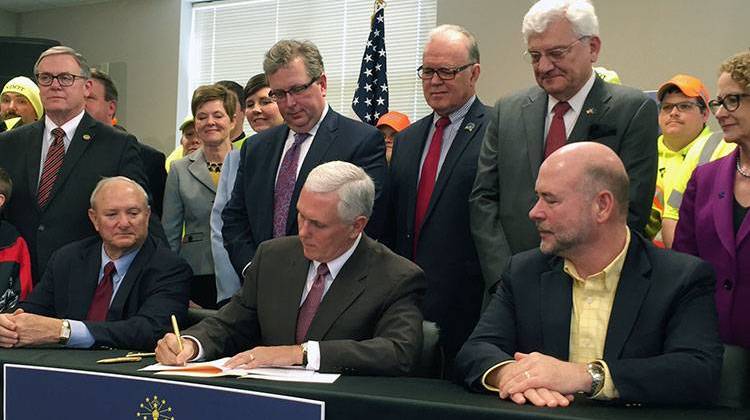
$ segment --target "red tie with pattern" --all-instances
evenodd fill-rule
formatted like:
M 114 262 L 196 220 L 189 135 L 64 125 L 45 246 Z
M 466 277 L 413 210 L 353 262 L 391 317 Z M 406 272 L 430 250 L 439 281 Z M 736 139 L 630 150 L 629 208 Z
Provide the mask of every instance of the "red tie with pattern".
M 322 300 L 325 284 L 325 280 L 326 276 L 329 272 L 327 265 L 324 262 L 317 267 L 317 275 L 305 300 L 299 310 L 298 315 L 296 333 L 296 344 L 303 343 L 309 328 L 314 317 Z
M 567 140 L 566 129 L 563 117 L 566 112 L 571 109 L 569 103 L 562 101 L 564 102 L 558 102 L 553 108 L 554 115 L 547 135 L 545 153 L 545 159 L 555 151 L 565 145 Z
M 104 266 L 104 274 L 95 291 L 89 311 L 86 319 L 90 321 L 106 321 L 107 314 L 112 296 L 113 290 L 113 276 L 116 272 L 115 264 L 111 261 Z
M 65 132 L 59 127 L 52 130 L 53 141 L 49 148 L 44 164 L 40 180 L 38 191 L 38 203 L 40 208 L 44 208 L 49 201 L 53 187 L 59 171 L 63 163 L 65 152 L 64 140 Z
M 448 117 L 442 117 L 435 123 L 436 127 L 422 167 L 417 192 L 417 197 L 415 211 L 413 253 L 416 258 L 416 249 L 422 224 L 427 211 L 432 193 L 434 188 L 441 152 L 444 129 L 452 123 Z
M 274 196 L 273 231 L 273 237 L 285 236 L 288 214 L 292 195 L 295 187 L 300 149 L 300 145 L 309 137 L 309 133 L 298 133 L 294 135 L 294 141 L 291 147 L 283 157 L 275 187 Z

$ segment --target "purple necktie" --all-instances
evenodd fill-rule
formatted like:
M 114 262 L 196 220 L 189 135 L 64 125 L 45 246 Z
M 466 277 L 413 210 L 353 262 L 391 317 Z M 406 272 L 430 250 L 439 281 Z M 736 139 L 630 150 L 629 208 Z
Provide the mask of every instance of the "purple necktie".
M 291 198 L 295 187 L 300 149 L 300 145 L 309 137 L 309 133 L 298 133 L 294 135 L 294 141 L 290 149 L 287 151 L 282 160 L 274 191 L 273 237 L 286 236 L 286 227 Z
M 321 302 L 325 286 L 325 279 L 330 270 L 325 263 L 321 263 L 317 269 L 317 275 L 305 300 L 299 310 L 298 315 L 296 333 L 296 343 L 299 344 L 303 342 L 307 334 L 308 330 Z
M 49 148 L 44 164 L 41 176 L 37 195 L 39 207 L 43 209 L 49 201 L 53 187 L 59 171 L 63 163 L 65 152 L 64 140 L 65 132 L 59 127 L 52 130 L 52 134 L 54 138 L 52 143 Z
M 113 291 L 113 276 L 116 272 L 115 264 L 111 261 L 104 266 L 104 274 L 95 291 L 89 311 L 86 319 L 90 321 L 106 321 L 107 314 Z

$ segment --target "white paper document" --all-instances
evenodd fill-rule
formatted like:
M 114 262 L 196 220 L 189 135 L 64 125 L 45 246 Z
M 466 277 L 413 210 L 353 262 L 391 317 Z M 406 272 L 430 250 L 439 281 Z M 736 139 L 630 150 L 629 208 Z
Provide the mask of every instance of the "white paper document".
M 156 363 L 138 370 L 143 371 L 151 371 L 158 375 L 165 375 L 199 377 L 211 377 L 234 376 L 243 378 L 315 383 L 333 383 L 341 375 L 337 374 L 325 374 L 305 369 L 299 366 L 279 367 L 265 367 L 250 369 L 229 369 L 224 366 L 229 357 L 205 362 L 189 363 L 185 366 L 173 366 Z

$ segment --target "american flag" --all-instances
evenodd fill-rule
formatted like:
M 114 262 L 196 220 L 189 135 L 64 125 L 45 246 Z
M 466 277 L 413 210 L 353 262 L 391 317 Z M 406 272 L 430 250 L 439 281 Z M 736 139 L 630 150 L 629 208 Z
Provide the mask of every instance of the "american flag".
M 371 29 L 363 56 L 358 83 L 352 103 L 352 108 L 359 118 L 364 122 L 375 125 L 380 116 L 388 112 L 388 91 L 386 65 L 384 10 L 385 6 L 382 1 L 376 0 L 376 10 L 372 18 Z

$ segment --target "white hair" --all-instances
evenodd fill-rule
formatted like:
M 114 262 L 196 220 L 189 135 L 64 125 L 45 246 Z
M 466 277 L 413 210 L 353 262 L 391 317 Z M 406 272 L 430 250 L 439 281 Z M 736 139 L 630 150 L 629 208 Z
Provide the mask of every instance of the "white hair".
M 573 30 L 578 37 L 599 35 L 599 23 L 594 8 L 590 0 L 540 0 L 531 7 L 524 17 L 522 25 L 522 31 L 524 39 L 527 44 L 530 36 L 544 32 L 549 24 L 558 19 L 566 19 L 571 25 Z
M 457 34 L 462 35 L 466 41 L 467 53 L 469 61 L 476 63 L 480 63 L 480 58 L 478 42 L 474 34 L 462 26 L 450 24 L 443 24 L 432 29 L 429 34 L 428 43 L 438 36 Z
M 359 167 L 350 163 L 341 161 L 331 161 L 318 166 L 310 172 L 303 187 L 310 192 L 321 193 L 337 192 L 340 200 L 337 208 L 339 217 L 344 223 L 350 223 L 360 216 L 370 217 L 374 203 L 375 187 L 371 178 Z
M 144 205 L 149 208 L 149 200 L 148 195 L 144 188 L 139 184 L 131 179 L 123 176 L 114 176 L 112 177 L 103 177 L 97 184 L 92 192 L 90 196 L 90 206 L 93 210 L 95 207 L 95 203 L 96 197 L 102 188 L 109 184 L 113 182 L 125 182 L 130 184 L 138 191 L 143 194 L 144 198 Z

